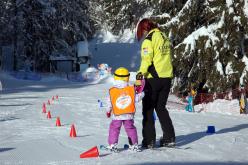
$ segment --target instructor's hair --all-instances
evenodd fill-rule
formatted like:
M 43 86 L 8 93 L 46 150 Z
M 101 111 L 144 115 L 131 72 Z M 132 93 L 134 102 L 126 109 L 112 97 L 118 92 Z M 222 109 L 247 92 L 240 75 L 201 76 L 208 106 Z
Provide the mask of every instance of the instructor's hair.
M 141 21 L 139 21 L 137 25 L 136 36 L 139 42 L 140 40 L 143 36 L 144 35 L 144 31 L 150 32 L 149 31 L 155 28 L 159 28 L 158 27 L 157 23 L 156 23 L 151 20 L 147 18 L 142 19 Z

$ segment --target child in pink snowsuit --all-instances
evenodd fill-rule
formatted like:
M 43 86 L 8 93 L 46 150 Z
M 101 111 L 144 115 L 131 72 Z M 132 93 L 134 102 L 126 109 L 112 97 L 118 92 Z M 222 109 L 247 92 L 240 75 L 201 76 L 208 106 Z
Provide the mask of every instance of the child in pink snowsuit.
M 141 101 L 144 95 L 144 93 L 142 92 L 138 93 L 135 91 L 135 87 L 133 85 L 129 85 L 129 78 L 130 74 L 128 70 L 125 68 L 121 67 L 116 70 L 114 74 L 114 85 L 109 91 L 109 108 L 108 117 L 112 112 L 112 120 L 110 124 L 108 141 L 109 145 L 108 148 L 113 151 L 117 150 L 118 138 L 119 138 L 120 130 L 123 123 L 126 132 L 128 136 L 129 142 L 130 143 L 129 149 L 131 149 L 134 151 L 140 151 L 139 147 L 138 146 L 138 139 L 136 127 L 134 125 L 135 103 Z

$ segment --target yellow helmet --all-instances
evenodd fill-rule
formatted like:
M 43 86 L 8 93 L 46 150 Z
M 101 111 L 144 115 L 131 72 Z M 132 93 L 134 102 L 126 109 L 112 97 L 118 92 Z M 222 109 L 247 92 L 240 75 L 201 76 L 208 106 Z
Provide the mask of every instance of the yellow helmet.
M 121 67 L 117 69 L 116 69 L 114 73 L 114 79 L 116 80 L 120 80 L 128 82 L 129 80 L 130 73 L 129 73 L 128 69 L 124 68 L 125 67 Z

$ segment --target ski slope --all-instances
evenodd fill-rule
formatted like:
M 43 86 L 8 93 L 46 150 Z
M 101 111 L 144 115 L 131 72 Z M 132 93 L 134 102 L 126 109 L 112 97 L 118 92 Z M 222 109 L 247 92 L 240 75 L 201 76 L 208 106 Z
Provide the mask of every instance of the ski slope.
M 105 80 L 95 84 L 79 83 L 71 82 L 64 80 L 51 78 L 51 80 L 35 82 L 24 80 L 17 80 L 0 71 L 0 78 L 3 84 L 4 89 L 0 96 L 0 165 L 72 165 L 93 164 L 106 165 L 110 164 L 131 165 L 145 165 L 152 164 L 159 165 L 166 164 L 179 165 L 183 164 L 204 165 L 231 165 L 235 164 L 239 165 L 248 164 L 248 116 L 244 115 L 239 115 L 238 100 L 229 101 L 219 100 L 215 103 L 204 105 L 206 110 L 197 113 L 191 113 L 184 111 L 184 106 L 179 99 L 172 95 L 170 95 L 167 106 L 175 128 L 178 149 L 145 150 L 139 153 L 134 153 L 127 151 L 120 152 L 119 154 L 106 154 L 106 152 L 100 150 L 100 157 L 96 158 L 80 159 L 79 155 L 93 147 L 102 144 L 107 144 L 108 130 L 110 119 L 106 118 L 104 104 L 108 89 L 111 85 L 111 78 Z M 142 121 L 141 102 L 137 106 L 137 111 L 135 119 L 135 124 L 138 130 L 139 142 L 142 140 Z M 47 102 L 51 97 L 58 95 L 59 99 L 52 102 L 47 108 L 51 113 L 53 119 L 47 119 L 46 114 L 42 113 L 42 104 Z M 119 148 L 128 142 L 123 127 L 119 139 Z M 77 137 L 73 138 L 69 137 L 71 124 L 75 125 Z M 206 131 L 209 125 L 215 126 L 216 134 L 207 134 Z M 159 138 L 162 134 L 158 120 L 156 122 L 157 138 Z M 55 125 L 56 117 L 60 117 L 62 127 L 56 127 Z M 98 100 L 103 101 L 103 107 L 99 106 Z M 201 106 L 196 106 L 196 111 L 200 111 Z

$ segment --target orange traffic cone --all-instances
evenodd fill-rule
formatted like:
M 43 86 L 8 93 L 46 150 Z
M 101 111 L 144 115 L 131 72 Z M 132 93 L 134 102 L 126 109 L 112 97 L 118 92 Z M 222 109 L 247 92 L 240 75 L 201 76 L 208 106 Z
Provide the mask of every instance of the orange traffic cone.
M 49 106 L 51 104 L 49 99 L 47 103 Z
M 46 113 L 46 106 L 43 106 L 42 109 L 42 113 Z
M 42 107 L 46 107 L 46 104 L 44 102 Z
M 81 154 L 80 153 L 80 158 L 86 158 L 99 157 L 99 152 L 97 146 L 94 147 L 87 151 Z
M 51 115 L 50 111 L 48 111 L 47 118 L 50 119 L 51 119 Z
M 76 137 L 77 135 L 76 136 L 76 131 L 73 123 L 71 126 L 70 135 L 70 137 Z
M 61 126 L 60 118 L 58 117 L 57 116 L 56 122 L 56 126 L 59 126 L 57 127 Z

